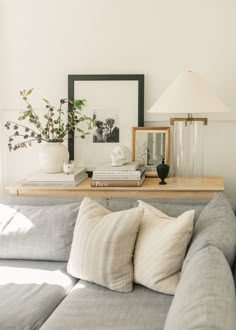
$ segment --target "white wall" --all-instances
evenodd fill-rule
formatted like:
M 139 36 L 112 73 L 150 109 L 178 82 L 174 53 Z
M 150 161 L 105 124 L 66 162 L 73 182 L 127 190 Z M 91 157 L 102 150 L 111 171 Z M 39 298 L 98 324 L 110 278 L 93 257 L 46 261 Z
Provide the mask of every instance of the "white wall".
M 0 0 L 0 104 L 4 118 L 13 118 L 23 105 L 18 93 L 20 89 L 34 87 L 33 103 L 41 109 L 41 98 L 45 97 L 54 102 L 67 95 L 67 74 L 110 73 L 145 73 L 145 125 L 151 126 L 168 125 L 168 117 L 151 115 L 146 112 L 171 81 L 183 70 L 199 71 L 208 81 L 232 111 L 228 114 L 207 116 L 211 119 L 206 131 L 205 156 L 205 175 L 223 175 L 225 182 L 226 194 L 236 197 L 236 177 L 235 166 L 236 158 L 234 150 L 236 126 L 236 46 L 235 42 L 236 20 L 236 2 L 232 0 L 164 0 L 10 0 Z M 4 131 L 4 138 L 1 142 L 1 152 L 4 156 L 5 185 L 18 180 L 37 168 L 37 146 L 9 154 L 6 145 L 7 132 Z
M 0 153 L 0 194 L 2 194 L 4 190 L 4 186 L 3 169 L 3 151 L 2 153 L 3 149 L 3 129 L 0 129 L 0 144 L 1 148 Z M 0 127 L 2 127 L 2 113 L 0 110 Z

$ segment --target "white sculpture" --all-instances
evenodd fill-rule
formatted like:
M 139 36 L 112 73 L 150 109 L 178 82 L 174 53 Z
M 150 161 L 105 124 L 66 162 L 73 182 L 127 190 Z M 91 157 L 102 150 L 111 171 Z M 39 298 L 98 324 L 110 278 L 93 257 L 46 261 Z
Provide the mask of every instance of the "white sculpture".
M 129 162 L 131 157 L 131 152 L 129 148 L 123 145 L 119 145 L 121 146 L 117 146 L 112 150 L 111 154 L 112 166 L 120 166 L 125 164 Z

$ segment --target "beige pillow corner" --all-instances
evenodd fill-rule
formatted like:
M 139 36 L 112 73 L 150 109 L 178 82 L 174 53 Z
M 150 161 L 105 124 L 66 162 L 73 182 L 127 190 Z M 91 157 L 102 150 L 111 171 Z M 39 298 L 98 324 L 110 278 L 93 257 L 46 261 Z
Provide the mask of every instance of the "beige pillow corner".
M 144 213 L 142 218 L 138 235 L 136 242 L 134 254 L 134 282 L 145 286 L 153 290 L 168 294 L 174 294 L 176 288 L 178 284 L 180 276 L 180 272 L 186 252 L 186 250 L 192 236 L 194 215 L 195 211 L 193 210 L 187 211 L 176 218 L 170 217 L 154 207 L 142 201 L 139 201 L 139 207 L 143 209 Z
M 68 273 L 75 277 L 101 285 L 115 291 L 124 292 L 128 292 L 132 291 L 133 285 L 133 258 L 134 248 L 141 218 L 144 210 L 138 207 L 127 210 L 115 212 L 111 212 L 96 202 L 87 197 L 82 201 L 76 222 L 71 250 L 67 268 Z

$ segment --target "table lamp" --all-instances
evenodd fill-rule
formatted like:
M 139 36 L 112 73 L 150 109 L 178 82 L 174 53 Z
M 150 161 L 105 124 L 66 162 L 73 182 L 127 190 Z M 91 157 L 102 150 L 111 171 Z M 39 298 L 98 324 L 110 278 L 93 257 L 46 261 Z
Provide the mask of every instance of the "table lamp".
M 173 153 L 174 176 L 204 176 L 204 171 L 203 167 L 204 161 L 204 127 L 208 122 L 207 118 L 196 118 L 192 115 L 198 113 L 228 112 L 229 110 L 213 91 L 203 77 L 199 73 L 188 71 L 180 74 L 171 84 L 148 111 L 151 113 L 174 113 L 178 114 L 183 113 L 187 114 L 186 118 L 170 118 L 170 123 L 173 127 Z

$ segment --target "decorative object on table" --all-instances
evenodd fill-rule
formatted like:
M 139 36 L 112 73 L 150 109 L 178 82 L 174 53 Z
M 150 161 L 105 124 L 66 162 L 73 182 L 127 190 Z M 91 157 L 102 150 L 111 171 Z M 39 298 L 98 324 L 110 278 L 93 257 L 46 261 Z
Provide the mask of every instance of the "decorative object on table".
M 112 74 L 92 75 L 68 75 L 68 95 L 69 99 L 80 98 L 84 98 L 88 100 L 85 109 L 88 114 L 95 117 L 95 124 L 92 135 L 86 136 L 85 140 L 74 141 L 73 135 L 68 139 L 69 144 L 68 146 L 70 155 L 70 159 L 74 159 L 78 165 L 86 167 L 88 171 L 93 171 L 95 167 L 105 160 L 108 160 L 114 146 L 118 144 L 127 145 L 131 150 L 132 137 L 131 126 L 144 126 L 144 74 Z
M 74 173 L 75 168 L 75 164 L 74 161 L 67 161 L 63 163 L 63 172 L 69 175 L 70 174 Z
M 134 162 L 130 162 L 124 165 L 115 167 L 110 165 L 106 163 L 98 167 L 94 170 L 91 182 L 91 186 L 94 187 L 140 187 L 144 181 L 145 177 L 145 168 L 142 164 L 141 166 L 139 160 Z
M 168 183 L 165 182 L 165 180 L 169 173 L 169 165 L 167 164 L 165 164 L 165 160 L 163 157 L 162 162 L 162 163 L 158 165 L 157 166 L 156 168 L 158 176 L 161 180 L 159 183 L 160 185 L 164 185 Z
M 95 171 L 94 169 L 93 174 L 102 173 L 112 171 L 112 172 L 116 172 L 121 171 L 119 172 L 126 171 L 135 171 L 140 167 L 141 163 L 139 160 L 134 160 L 136 161 L 130 161 L 127 163 L 121 166 L 113 167 L 110 161 L 103 162 L 96 166 Z
M 29 125 L 24 125 L 18 122 L 9 121 L 4 125 L 8 129 L 13 129 L 14 133 L 9 136 L 9 141 L 8 146 L 10 151 L 31 146 L 33 142 L 41 143 L 42 142 L 47 142 L 40 150 L 39 157 L 40 166 L 43 171 L 50 173 L 63 172 L 63 162 L 69 160 L 69 154 L 67 148 L 62 144 L 66 138 L 71 136 L 74 131 L 78 134 L 77 136 L 83 139 L 88 135 L 94 124 L 94 119 L 85 114 L 82 109 L 85 105 L 85 99 L 76 99 L 72 100 L 68 99 L 61 99 L 60 104 L 58 108 L 54 107 L 48 100 L 43 99 L 47 111 L 41 119 L 27 98 L 31 95 L 33 89 L 20 91 L 20 94 L 27 106 L 27 109 L 22 112 L 18 118 L 19 121 L 27 120 Z M 69 106 L 70 110 L 68 111 L 64 109 L 65 104 Z
M 132 127 L 132 159 L 141 161 L 145 166 L 145 173 L 146 177 L 157 177 L 156 167 L 161 161 L 164 157 L 169 164 L 170 144 L 170 127 Z
M 62 143 L 58 142 L 49 142 L 41 145 L 40 148 L 38 156 L 39 158 L 39 165 L 41 169 L 47 173 L 57 173 L 62 172 L 63 168 L 62 167 L 64 162 L 69 160 L 69 153 L 67 148 Z
M 174 140 L 174 176 L 203 176 L 204 154 L 204 126 L 207 125 L 207 118 L 193 118 L 192 113 L 227 112 L 228 110 L 221 100 L 216 95 L 199 73 L 189 71 L 181 73 L 175 80 L 164 92 L 154 104 L 149 111 L 153 113 L 185 113 L 189 115 L 185 118 L 170 118 L 170 124 L 173 125 L 174 130 L 173 134 Z
M 120 145 L 113 148 L 111 154 L 111 162 L 112 166 L 116 167 L 119 166 L 126 164 L 131 160 L 131 153 L 130 149 L 126 146 L 122 145 Z
M 28 186 L 75 186 L 84 181 L 88 176 L 86 172 L 86 168 L 74 168 L 74 169 L 73 173 L 68 173 L 68 174 L 64 172 L 56 173 L 45 173 L 44 171 L 40 170 L 37 171 L 28 176 L 22 183 L 23 185 Z

